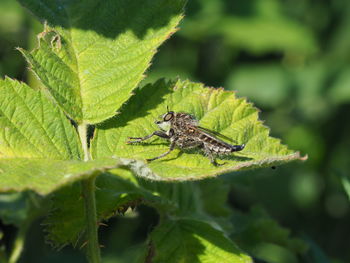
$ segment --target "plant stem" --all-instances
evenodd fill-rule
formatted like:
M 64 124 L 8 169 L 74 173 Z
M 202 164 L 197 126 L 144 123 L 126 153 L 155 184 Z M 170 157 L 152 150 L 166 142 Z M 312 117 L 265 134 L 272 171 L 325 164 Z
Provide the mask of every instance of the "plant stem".
M 98 241 L 98 225 L 96 213 L 95 188 L 95 182 L 96 174 L 90 177 L 82 182 L 82 190 L 84 199 L 85 211 L 87 226 L 87 255 L 89 263 L 99 263 L 101 262 L 99 242 Z M 81 140 L 82 146 L 84 153 L 84 161 L 87 161 L 91 159 L 87 143 L 87 125 L 83 124 L 78 126 L 78 132 Z
M 81 142 L 84 154 L 84 161 L 92 160 L 91 159 L 90 153 L 89 151 L 87 141 L 87 125 L 85 124 L 80 124 L 82 125 L 78 125 L 78 133 L 80 137 Z
M 19 228 L 19 232 L 17 234 L 16 238 L 14 242 L 13 248 L 8 262 L 10 263 L 14 263 L 17 262 L 23 250 L 24 243 L 27 230 L 27 224 L 25 224 L 25 225 Z
M 99 246 L 97 228 L 98 226 L 96 214 L 95 189 L 95 175 L 82 182 L 83 189 L 83 193 L 85 205 L 85 209 L 87 225 L 87 255 L 90 263 L 101 263 L 100 254 L 100 250 Z

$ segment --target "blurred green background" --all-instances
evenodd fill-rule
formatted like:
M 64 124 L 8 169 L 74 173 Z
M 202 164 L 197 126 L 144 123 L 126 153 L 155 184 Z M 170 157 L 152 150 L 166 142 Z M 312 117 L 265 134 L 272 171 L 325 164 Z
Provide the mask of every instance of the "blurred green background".
M 219 178 L 231 184 L 229 199 L 230 206 L 243 212 L 258 204 L 284 227 L 290 229 L 292 235 L 306 240 L 309 246 L 308 262 L 350 262 L 350 227 L 349 198 L 342 183 L 350 177 L 350 0 L 258 0 L 242 1 L 222 0 L 189 0 L 186 10 L 186 15 L 180 26 L 180 30 L 163 45 L 156 56 L 144 82 L 151 82 L 161 77 L 188 79 L 201 82 L 207 85 L 237 91 L 238 96 L 245 96 L 261 110 L 261 117 L 270 128 L 273 136 L 281 138 L 284 143 L 310 157 L 304 164 L 299 162 L 276 168 L 242 173 L 238 176 L 224 175 Z M 42 26 L 14 0 L 0 0 L 0 77 L 8 76 L 25 81 L 35 88 L 39 84 L 27 70 L 25 61 L 14 47 L 32 49 L 36 44 L 36 34 L 40 32 Z M 111 256 L 110 262 L 128 262 L 128 254 L 138 249 L 137 244 L 145 239 L 147 232 L 157 223 L 157 215 L 151 208 L 140 207 L 136 216 L 114 218 L 107 229 L 101 229 L 102 243 L 111 244 L 102 251 L 106 256 L 116 254 L 124 256 L 119 261 Z M 45 243 L 39 220 L 31 229 L 22 262 L 85 262 L 79 251 L 66 248 L 57 253 Z M 10 243 L 14 227 L 0 223 L 1 228 L 7 237 L 3 242 Z M 276 254 L 273 248 L 268 248 L 264 253 Z

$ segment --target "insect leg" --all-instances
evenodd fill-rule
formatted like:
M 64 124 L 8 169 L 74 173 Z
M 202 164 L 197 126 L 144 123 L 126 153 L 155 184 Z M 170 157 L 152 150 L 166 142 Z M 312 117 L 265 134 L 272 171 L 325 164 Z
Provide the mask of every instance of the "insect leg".
M 169 153 L 175 149 L 175 141 L 172 141 L 170 145 L 170 147 L 168 151 L 164 153 L 159 156 L 149 159 L 146 160 L 149 162 L 150 162 L 164 157 L 169 154 Z
M 215 157 L 216 154 L 215 154 L 208 148 L 204 146 L 204 150 L 206 155 L 210 160 L 211 163 L 215 166 L 221 166 L 225 164 L 226 164 L 226 162 L 222 163 L 220 163 L 220 164 L 216 162 Z
M 156 136 L 167 139 L 170 139 L 170 135 L 169 137 L 165 132 L 160 131 L 156 131 L 151 134 L 144 137 L 128 137 L 129 141 L 128 139 L 127 144 L 137 143 L 148 139 L 152 137 L 152 136 Z

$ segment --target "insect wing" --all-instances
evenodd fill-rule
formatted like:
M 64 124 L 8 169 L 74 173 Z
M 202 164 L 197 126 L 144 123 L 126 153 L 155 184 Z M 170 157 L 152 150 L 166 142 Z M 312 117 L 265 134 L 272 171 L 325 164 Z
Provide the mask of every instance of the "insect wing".
M 238 142 L 218 132 L 214 131 L 211 130 L 200 126 L 197 126 L 198 129 L 204 131 L 202 132 L 210 133 L 208 134 L 212 136 L 214 135 L 223 139 L 225 139 L 231 142 L 236 143 Z

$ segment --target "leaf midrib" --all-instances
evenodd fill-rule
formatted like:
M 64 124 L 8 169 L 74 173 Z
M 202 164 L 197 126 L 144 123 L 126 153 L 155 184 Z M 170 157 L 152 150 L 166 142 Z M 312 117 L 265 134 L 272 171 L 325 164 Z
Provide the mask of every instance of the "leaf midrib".
M 66 7 L 63 7 L 64 11 L 66 14 L 68 26 L 68 29 L 66 29 L 67 32 L 70 40 L 72 49 L 74 56 L 76 67 L 77 77 L 79 88 L 78 86 L 79 90 L 81 104 L 80 111 L 80 115 L 82 119 L 82 123 L 84 123 L 84 116 L 83 112 L 84 102 L 82 88 L 81 78 L 79 68 L 80 68 L 79 65 L 76 47 L 75 48 L 74 41 L 72 31 L 73 26 L 71 20 L 69 13 Z M 74 120 L 77 121 L 80 125 L 79 120 Z

